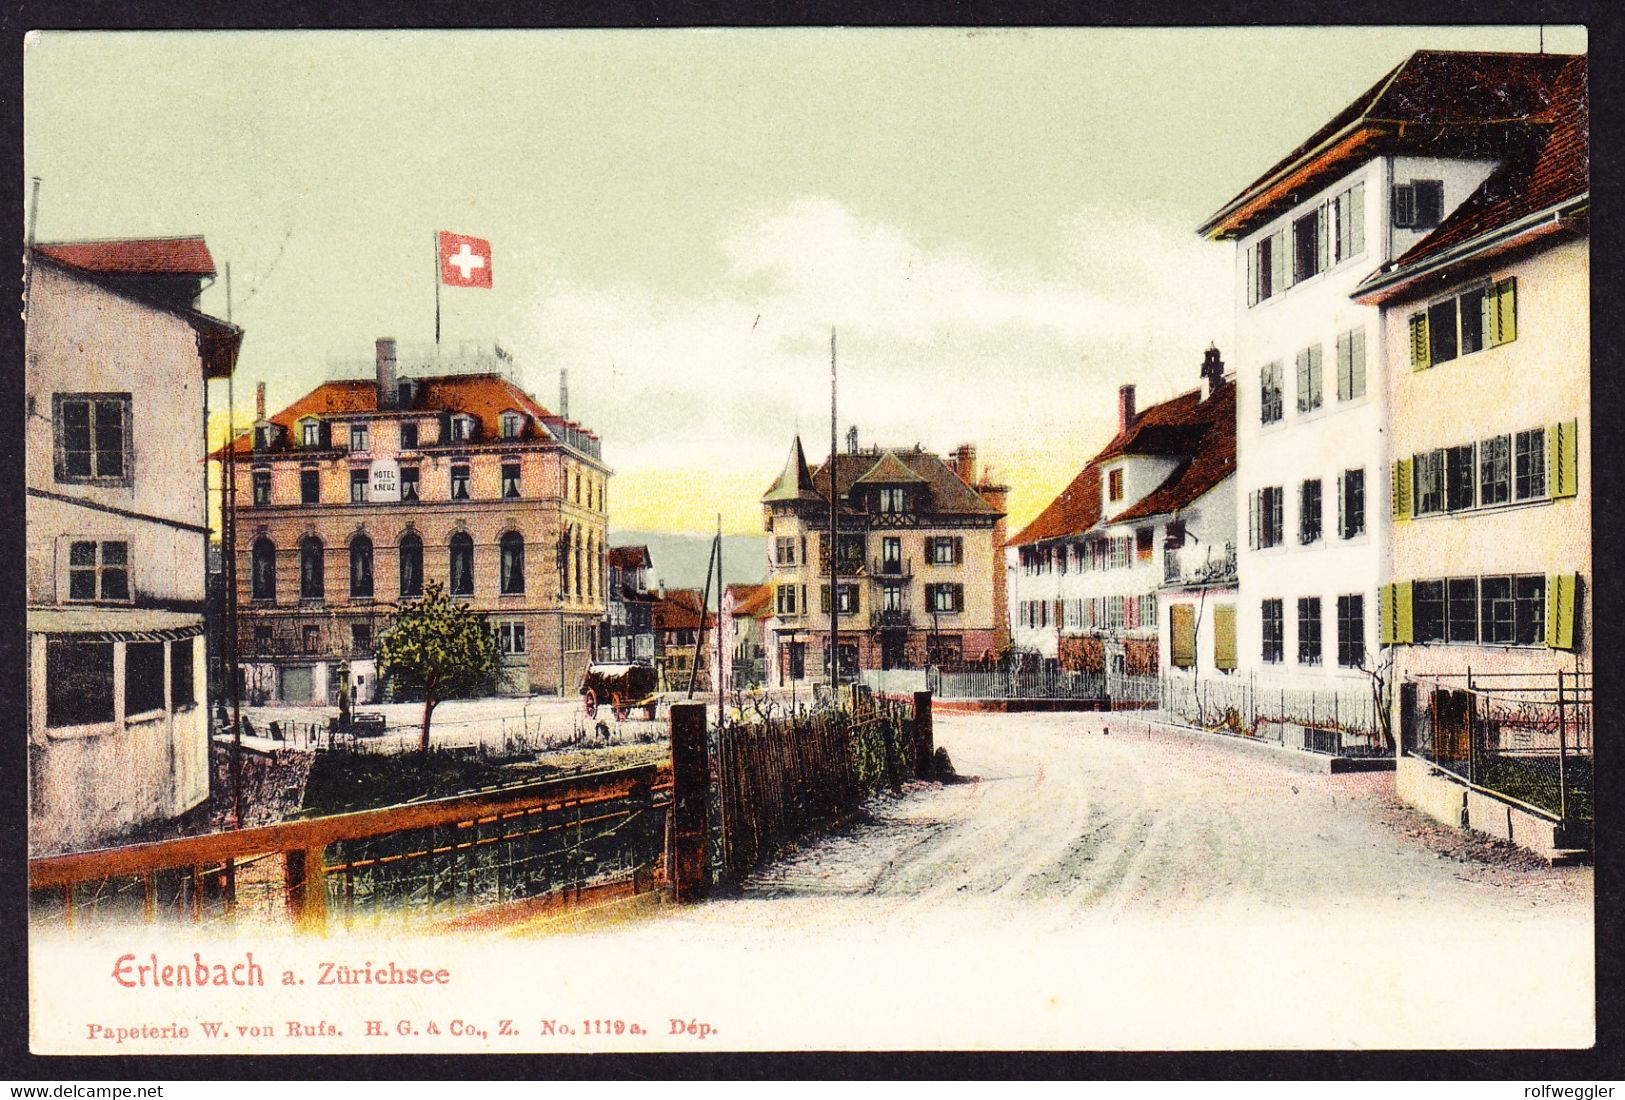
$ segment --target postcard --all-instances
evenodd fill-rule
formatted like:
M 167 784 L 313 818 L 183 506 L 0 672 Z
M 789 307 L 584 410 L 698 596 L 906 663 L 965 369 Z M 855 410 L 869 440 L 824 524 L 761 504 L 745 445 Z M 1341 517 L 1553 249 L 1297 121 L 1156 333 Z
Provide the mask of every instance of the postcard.
M 1588 58 L 1581 26 L 32 33 L 24 41 L 29 1025 L 35 1054 L 322 1054 L 835 1050 L 1585 1049 L 1595 1042 Z

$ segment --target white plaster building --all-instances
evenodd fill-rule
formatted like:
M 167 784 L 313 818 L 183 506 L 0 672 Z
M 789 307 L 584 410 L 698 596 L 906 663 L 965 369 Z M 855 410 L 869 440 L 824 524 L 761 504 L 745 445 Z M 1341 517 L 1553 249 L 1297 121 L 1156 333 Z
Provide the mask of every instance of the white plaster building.
M 39 244 L 31 255 L 26 336 L 27 622 L 30 852 L 39 854 L 99 846 L 138 826 L 175 817 L 202 803 L 209 794 L 208 710 L 204 622 L 208 525 L 205 462 L 206 380 L 230 375 L 242 331 L 192 308 L 204 280 L 214 276 L 214 264 L 201 238 Z
M 1060 495 L 1010 541 L 1006 553 L 1012 634 L 1016 650 L 1056 662 L 1063 670 L 1152 676 L 1169 662 L 1168 621 L 1165 596 L 1181 605 L 1202 596 L 1191 586 L 1205 561 L 1228 562 L 1233 577 L 1235 520 L 1234 471 L 1235 390 L 1215 349 L 1209 349 L 1202 368 L 1203 387 L 1140 411 L 1131 385 L 1119 389 L 1119 433 L 1094 457 Z
M 1199 231 L 1235 246 L 1238 532 L 1240 539 L 1237 639 L 1239 661 L 1261 684 L 1363 692 L 1378 646 L 1377 596 L 1389 573 L 1389 381 L 1382 366 L 1392 352 L 1376 306 L 1351 299 L 1362 282 L 1425 238 L 1528 140 L 1523 117 L 1541 108 L 1566 57 L 1421 51 L 1390 73 L 1309 139 L 1224 205 Z

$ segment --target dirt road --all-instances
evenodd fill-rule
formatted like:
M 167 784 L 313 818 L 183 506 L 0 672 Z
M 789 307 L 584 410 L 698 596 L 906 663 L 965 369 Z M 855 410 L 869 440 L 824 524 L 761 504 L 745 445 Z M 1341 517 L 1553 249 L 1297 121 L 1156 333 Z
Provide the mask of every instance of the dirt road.
M 1123 715 L 943 715 L 936 732 L 965 781 L 877 800 L 865 824 L 819 841 L 749 878 L 743 896 L 808 895 L 871 896 L 928 908 L 955 897 L 1057 903 L 1062 910 L 1104 915 L 1224 908 L 1240 913 L 1261 909 L 1318 911 L 1378 901 L 1435 910 L 1443 906 L 1508 910 L 1589 907 L 1589 869 L 1551 869 L 1512 850 L 1484 853 L 1394 802 L 1391 773 L 1317 774 L 1291 769 L 1204 741 L 1156 732 Z

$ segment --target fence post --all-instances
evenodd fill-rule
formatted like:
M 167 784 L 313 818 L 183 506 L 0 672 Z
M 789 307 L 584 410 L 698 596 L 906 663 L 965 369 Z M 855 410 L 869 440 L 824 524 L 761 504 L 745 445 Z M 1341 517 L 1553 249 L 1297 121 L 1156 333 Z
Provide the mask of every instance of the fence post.
M 916 774 L 920 779 L 929 778 L 932 772 L 934 752 L 934 737 L 932 707 L 932 694 L 930 690 L 914 692 L 914 719 Z
M 325 932 L 326 914 L 325 855 L 323 846 L 289 851 L 284 853 L 286 873 L 287 899 L 289 912 L 300 931 L 320 933 Z
M 671 850 L 668 854 L 668 866 L 674 901 L 693 902 L 704 899 L 708 885 L 707 832 L 707 807 L 710 776 L 706 740 L 706 704 L 701 702 L 676 702 L 670 707 L 670 734 L 673 780 L 671 819 Z
M 1566 722 L 1564 672 L 1560 669 L 1557 674 L 1558 684 L 1557 698 L 1558 720 L 1558 766 L 1560 818 L 1565 825 L 1567 816 L 1566 761 Z

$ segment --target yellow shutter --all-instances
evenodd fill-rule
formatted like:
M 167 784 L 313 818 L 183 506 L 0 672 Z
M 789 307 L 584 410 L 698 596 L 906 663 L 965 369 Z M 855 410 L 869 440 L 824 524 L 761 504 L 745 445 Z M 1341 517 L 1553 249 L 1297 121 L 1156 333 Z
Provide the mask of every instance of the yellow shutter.
M 1214 605 L 1214 661 L 1216 669 L 1225 670 L 1233 670 L 1237 667 L 1236 648 L 1236 617 L 1234 605 Z M 1192 640 L 1194 649 L 1194 634 Z
M 1413 370 L 1421 370 L 1431 366 L 1428 318 L 1426 311 L 1410 316 L 1410 342 L 1411 364 Z
M 1516 278 L 1512 277 L 1495 284 L 1490 290 L 1490 317 L 1491 323 L 1488 344 L 1494 346 L 1510 342 L 1516 338 Z
M 1171 659 L 1174 667 L 1183 668 L 1192 668 L 1195 662 L 1195 641 L 1194 610 L 1189 604 L 1175 604 L 1170 606 L 1170 635 Z
M 1395 522 L 1408 521 L 1412 515 L 1412 459 L 1399 459 L 1393 464 L 1391 480 L 1391 514 Z
M 1394 608 L 1393 623 L 1393 644 L 1409 644 L 1413 642 L 1413 589 L 1412 582 L 1395 582 L 1390 587 L 1393 593 Z
M 1378 594 L 1379 638 L 1379 645 L 1393 645 L 1394 638 L 1393 584 L 1380 586 Z
M 1547 430 L 1547 457 L 1550 474 L 1551 496 L 1555 498 L 1571 497 L 1577 494 L 1578 435 L 1576 419 L 1550 426 Z
M 1568 650 L 1573 648 L 1577 589 L 1577 574 L 1549 575 L 1546 579 L 1546 645 L 1551 648 Z

